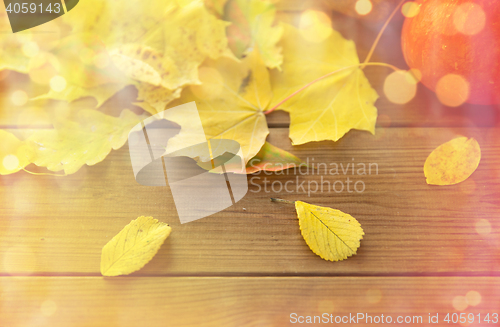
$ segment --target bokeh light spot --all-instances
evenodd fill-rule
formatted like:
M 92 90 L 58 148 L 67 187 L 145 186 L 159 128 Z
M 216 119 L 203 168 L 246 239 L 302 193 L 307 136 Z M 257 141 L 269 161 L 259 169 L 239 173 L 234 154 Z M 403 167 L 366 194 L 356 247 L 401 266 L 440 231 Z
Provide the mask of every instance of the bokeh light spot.
M 216 69 L 208 67 L 203 67 L 199 69 L 199 78 L 202 83 L 201 85 L 192 85 L 190 88 L 194 95 L 201 99 L 210 100 L 216 98 L 220 95 L 224 88 L 223 83 L 223 78 L 220 73 Z
M 59 92 L 63 91 L 66 87 L 67 84 L 65 78 L 61 76 L 57 75 L 57 76 L 52 77 L 50 81 L 50 85 L 51 89 L 57 92 Z
M 480 32 L 484 29 L 486 21 L 486 16 L 483 9 L 477 4 L 471 2 L 467 2 L 458 6 L 453 16 L 453 23 L 456 29 L 460 32 L 466 35 L 474 35 Z
M 365 15 L 369 14 L 372 10 L 373 6 L 370 0 L 358 0 L 355 5 L 355 9 L 358 14 L 361 15 Z
M 418 82 L 412 74 L 407 71 L 395 71 L 386 77 L 384 84 L 384 92 L 389 101 L 393 103 L 400 104 L 404 104 L 409 102 L 415 97 L 417 88 L 417 84 Z
M 480 304 L 481 302 L 481 296 L 479 292 L 471 290 L 472 291 L 467 292 L 466 297 L 468 304 L 472 306 L 476 306 Z
M 408 18 L 415 17 L 420 11 L 420 5 L 415 2 L 411 1 L 407 2 L 402 6 L 402 7 L 401 11 L 404 16 Z
M 477 233 L 482 235 L 491 233 L 492 227 L 491 229 L 491 225 L 489 221 L 485 219 L 481 219 L 476 222 L 475 227 Z
M 12 154 L 10 154 L 4 157 L 2 163 L 6 170 L 11 171 L 17 170 L 19 167 L 20 163 L 18 157 Z
M 454 309 L 458 311 L 462 311 L 466 309 L 468 306 L 467 300 L 465 296 L 455 296 L 452 301 L 452 305 Z
M 57 305 L 54 301 L 50 300 L 46 300 L 41 303 L 40 310 L 43 316 L 49 317 L 53 315 L 57 310 Z
M 22 106 L 26 104 L 28 100 L 28 96 L 26 92 L 22 90 L 17 90 L 12 93 L 11 98 L 12 103 L 17 106 Z
M 462 105 L 468 99 L 469 95 L 469 84 L 465 78 L 460 75 L 454 74 L 447 74 L 439 80 L 436 86 L 436 94 L 440 102 L 446 106 L 455 107 Z
M 38 55 L 39 51 L 39 48 L 37 43 L 35 42 L 26 42 L 22 47 L 22 51 L 24 55 L 30 58 L 32 58 Z
M 322 42 L 330 36 L 332 32 L 331 23 L 330 19 L 324 12 L 312 10 L 306 10 L 301 14 L 299 26 L 299 30 L 302 36 L 308 41 L 318 43 Z
M 366 293 L 366 297 L 367 301 L 371 304 L 375 304 L 381 301 L 382 297 L 382 292 L 378 289 L 368 289 Z

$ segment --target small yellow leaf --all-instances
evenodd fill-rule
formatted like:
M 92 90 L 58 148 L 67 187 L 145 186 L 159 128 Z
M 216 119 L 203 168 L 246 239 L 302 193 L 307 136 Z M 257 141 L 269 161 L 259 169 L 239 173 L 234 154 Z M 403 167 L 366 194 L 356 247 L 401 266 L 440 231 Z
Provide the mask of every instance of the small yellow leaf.
M 29 160 L 31 155 L 29 148 L 26 143 L 20 140 L 13 135 L 9 132 L 4 130 L 0 130 L 0 175 L 5 175 L 14 173 L 22 169 L 29 164 Z
M 481 150 L 477 141 L 473 138 L 462 137 L 458 137 L 437 147 L 427 158 L 424 165 L 424 173 L 428 184 L 435 185 L 451 185 L 456 184 L 465 180 L 477 169 L 481 158 Z
M 134 220 L 126 226 L 103 247 L 101 259 L 101 274 L 105 276 L 111 276 L 126 275 L 131 273 L 140 269 L 153 258 L 171 231 L 171 227 L 164 223 L 160 222 L 152 217 L 141 216 Z
M 298 217 L 302 235 L 311 250 L 325 260 L 334 261 L 338 261 L 346 259 L 355 254 L 360 245 L 360 241 L 364 234 L 360 224 L 355 218 L 338 210 L 326 207 L 315 206 L 301 201 L 295 201 L 295 206 Z

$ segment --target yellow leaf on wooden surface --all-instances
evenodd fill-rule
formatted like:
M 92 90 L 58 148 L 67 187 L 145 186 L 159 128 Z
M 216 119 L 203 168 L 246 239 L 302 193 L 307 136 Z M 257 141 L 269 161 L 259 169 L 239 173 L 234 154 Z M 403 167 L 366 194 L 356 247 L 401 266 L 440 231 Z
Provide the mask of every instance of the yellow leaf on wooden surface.
M 29 159 L 31 155 L 30 148 L 26 144 L 26 143 L 20 140 L 8 131 L 0 129 L 0 175 L 5 175 L 14 173 L 22 169 L 30 163 Z
M 311 250 L 325 260 L 334 261 L 338 261 L 346 259 L 355 254 L 360 245 L 360 241 L 364 234 L 360 224 L 355 218 L 341 211 L 331 208 L 312 205 L 301 201 L 295 201 L 295 206 L 298 217 L 302 235 Z
M 462 137 L 458 137 L 437 147 L 427 158 L 424 165 L 424 173 L 428 184 L 437 185 L 451 185 L 456 184 L 465 180 L 477 169 L 481 158 L 481 150 L 477 141 L 473 138 Z
M 154 257 L 165 240 L 169 235 L 171 231 L 171 227 L 164 223 L 160 222 L 152 217 L 141 216 L 131 222 L 126 226 L 103 247 L 101 258 L 101 274 L 105 276 L 110 276 L 127 275 L 142 268 L 146 264 Z
M 125 144 L 130 130 L 145 117 L 138 116 L 128 110 L 124 110 L 120 117 L 112 117 L 95 110 L 80 110 L 74 120 L 62 119 L 55 123 L 55 129 L 37 130 L 26 140 L 34 152 L 32 162 L 38 166 L 43 166 L 52 171 L 64 170 L 66 174 L 75 173 L 83 164 L 93 165 L 103 160 L 112 149 L 117 150 Z
M 274 96 L 270 107 L 274 107 L 293 93 L 309 83 L 327 74 L 336 71 L 340 71 L 308 87 L 291 98 L 277 108 L 290 112 L 290 137 L 294 145 L 302 144 L 313 141 L 331 140 L 336 141 L 351 129 L 365 130 L 374 134 L 377 115 L 377 110 L 374 104 L 378 97 L 377 93 L 371 86 L 361 69 L 354 42 L 344 39 L 341 34 L 330 27 L 321 27 L 322 34 L 318 34 L 314 28 L 305 29 L 301 30 L 289 25 L 285 25 L 285 32 L 281 43 L 283 47 L 284 59 L 281 72 L 274 70 L 271 74 Z

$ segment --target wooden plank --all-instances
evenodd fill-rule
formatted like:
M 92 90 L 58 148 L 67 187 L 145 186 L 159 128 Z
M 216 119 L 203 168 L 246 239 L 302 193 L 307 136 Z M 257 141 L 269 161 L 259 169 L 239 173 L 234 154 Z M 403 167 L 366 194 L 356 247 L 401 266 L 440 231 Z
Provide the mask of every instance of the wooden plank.
M 321 142 L 292 147 L 286 137 L 287 129 L 272 129 L 269 141 L 309 161 L 310 170 L 281 173 L 249 175 L 249 193 L 235 205 L 209 217 L 183 225 L 179 223 L 169 187 L 143 187 L 134 181 L 127 147 L 113 152 L 103 162 L 66 177 L 32 176 L 22 172 L 0 178 L 0 270 L 3 275 L 56 274 L 99 275 L 100 249 L 131 220 L 143 215 L 153 216 L 173 226 L 173 232 L 156 256 L 138 275 L 282 275 L 380 275 L 395 274 L 428 275 L 497 275 L 500 270 L 500 207 L 498 202 L 500 167 L 498 140 L 500 129 L 418 128 L 379 128 L 375 137 L 366 132 L 352 131 L 338 142 Z M 293 207 L 269 202 L 271 195 L 337 208 L 354 216 L 361 222 L 366 234 L 357 255 L 345 261 L 335 263 L 324 261 L 310 251 L 301 236 Z M 427 156 L 434 148 L 458 134 L 477 137 L 482 149 L 482 160 L 477 171 L 466 182 L 450 187 L 429 186 L 425 182 L 422 167 Z M 378 164 L 378 175 L 374 166 L 371 174 L 361 175 L 349 169 L 344 173 L 341 166 Z M 353 190 L 356 181 L 364 182 L 365 190 L 359 193 Z M 323 192 L 314 188 L 322 183 L 330 182 L 328 193 L 325 184 Z M 272 192 L 287 182 L 289 191 Z M 339 165 L 338 175 L 333 175 L 332 164 Z M 317 163 L 327 164 L 328 171 L 322 166 Z M 347 177 L 351 181 L 349 193 Z
M 496 325 L 493 314 L 499 315 L 500 299 L 500 280 L 496 278 L 356 278 L 348 277 L 316 278 L 299 277 L 279 278 L 174 278 L 165 277 L 135 278 L 104 278 L 0 277 L 0 288 L 3 300 L 0 309 L 0 325 L 9 327 L 24 326 L 70 326 L 74 327 L 147 326 L 292 326 L 308 316 L 327 316 L 332 325 L 339 319 L 344 319 L 345 325 L 380 325 L 382 314 L 385 322 L 407 319 L 407 325 L 429 325 L 429 317 L 438 315 L 439 325 L 448 325 L 444 320 L 448 312 L 453 320 L 453 313 L 476 319 L 473 325 Z M 459 307 L 467 293 L 474 306 Z M 483 321 L 489 313 L 490 324 Z M 342 318 L 350 314 L 357 319 Z M 482 321 L 478 324 L 479 314 Z

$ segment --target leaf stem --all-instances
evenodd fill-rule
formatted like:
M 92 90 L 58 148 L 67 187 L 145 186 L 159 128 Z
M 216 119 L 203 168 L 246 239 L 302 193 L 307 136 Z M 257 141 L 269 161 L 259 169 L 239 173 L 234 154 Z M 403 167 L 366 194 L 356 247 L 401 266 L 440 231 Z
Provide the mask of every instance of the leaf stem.
M 49 176 L 64 177 L 68 175 L 65 172 L 63 175 L 59 174 L 45 173 L 36 173 L 28 170 L 24 168 L 22 168 L 22 170 L 30 174 L 39 176 L 44 175 Z
M 274 202 L 289 204 L 295 204 L 295 201 L 291 201 L 277 198 L 270 198 L 271 201 Z
M 406 0 L 401 0 L 397 7 L 395 8 L 389 17 L 384 24 L 382 28 L 379 32 L 363 64 L 364 64 L 361 68 L 363 69 L 367 63 L 368 63 L 372 56 L 376 47 L 378 44 L 380 39 L 388 25 L 396 13 L 402 5 Z
M 384 63 L 374 62 L 372 63 L 361 63 L 356 65 L 348 66 L 339 69 L 322 76 L 305 85 L 288 96 L 277 104 L 272 108 L 264 112 L 265 116 L 266 115 L 272 112 L 285 102 L 300 92 L 312 85 L 328 77 L 336 74 L 345 70 L 356 68 L 362 66 L 362 67 L 367 66 L 381 66 L 388 67 L 398 72 L 400 69 L 390 64 Z

